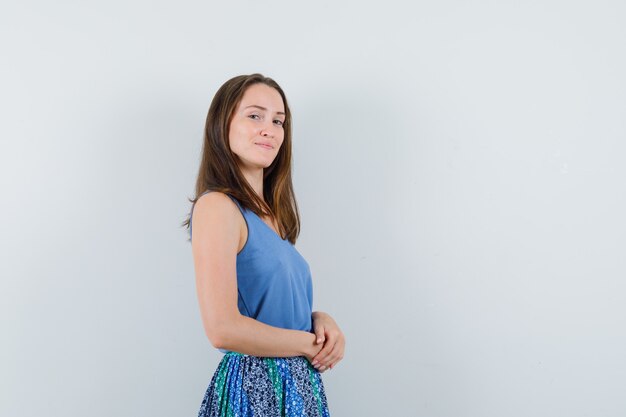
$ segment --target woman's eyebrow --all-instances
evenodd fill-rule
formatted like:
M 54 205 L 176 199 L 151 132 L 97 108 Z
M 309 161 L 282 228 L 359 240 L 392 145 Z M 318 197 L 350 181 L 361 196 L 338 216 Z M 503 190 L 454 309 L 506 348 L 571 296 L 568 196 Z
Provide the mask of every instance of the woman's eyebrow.
M 254 107 L 264 111 L 267 111 L 267 108 L 257 105 L 250 105 L 244 108 L 246 109 L 252 107 Z M 283 112 L 276 112 L 276 113 L 281 115 L 285 115 L 285 113 Z

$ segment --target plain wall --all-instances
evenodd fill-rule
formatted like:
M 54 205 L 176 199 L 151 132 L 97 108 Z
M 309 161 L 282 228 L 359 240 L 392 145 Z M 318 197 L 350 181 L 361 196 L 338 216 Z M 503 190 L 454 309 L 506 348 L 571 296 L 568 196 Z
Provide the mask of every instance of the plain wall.
M 302 218 L 302 232 L 296 246 L 312 267 L 315 309 L 330 312 L 347 336 L 346 355 L 336 368 L 322 374 L 332 416 L 509 417 L 626 416 L 626 260 L 625 126 L 626 102 L 626 8 L 622 1 L 441 2 L 289 2 L 168 2 L 111 0 L 106 2 L 26 2 L 3 5 L 0 14 L 0 111 L 1 254 L 0 271 L 0 416 L 194 416 L 221 356 L 204 335 L 196 297 L 193 261 L 187 230 L 179 226 L 189 212 L 199 161 L 206 111 L 217 88 L 233 75 L 260 72 L 277 80 L 286 92 L 294 117 L 294 183 Z

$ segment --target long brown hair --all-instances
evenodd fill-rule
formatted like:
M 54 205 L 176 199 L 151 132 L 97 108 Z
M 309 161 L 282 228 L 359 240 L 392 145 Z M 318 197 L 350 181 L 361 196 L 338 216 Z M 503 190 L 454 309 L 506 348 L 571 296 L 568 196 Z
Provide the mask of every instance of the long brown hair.
M 281 235 L 294 245 L 300 232 L 300 218 L 292 183 L 291 168 L 292 149 L 291 114 L 284 92 L 275 80 L 258 73 L 236 76 L 225 82 L 219 89 L 211 102 L 206 120 L 201 161 L 197 178 L 194 198 L 188 199 L 193 205 L 204 192 L 210 190 L 226 193 L 237 199 L 242 206 L 261 216 L 269 215 L 276 220 Z M 277 90 L 282 98 L 285 111 L 285 119 L 283 124 L 284 136 L 283 142 L 276 157 L 270 166 L 264 169 L 263 180 L 263 191 L 265 202 L 255 193 L 243 175 L 229 146 L 229 127 L 234 113 L 248 87 L 258 83 L 265 84 Z M 191 218 L 191 209 L 187 219 L 181 224 L 189 229 Z

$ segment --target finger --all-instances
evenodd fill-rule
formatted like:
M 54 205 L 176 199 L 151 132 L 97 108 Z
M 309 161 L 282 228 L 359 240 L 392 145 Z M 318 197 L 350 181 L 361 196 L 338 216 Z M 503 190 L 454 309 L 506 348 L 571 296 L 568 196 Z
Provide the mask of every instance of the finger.
M 313 363 L 315 364 L 313 365 L 319 367 L 323 366 L 327 366 L 328 362 L 328 358 L 330 354 L 333 350 L 335 345 L 330 345 L 328 342 L 325 346 L 318 354 L 314 359 Z
M 325 360 L 328 365 L 329 369 L 332 364 L 333 368 L 339 361 L 343 359 L 344 351 L 344 344 L 340 342 L 337 342 L 334 347 L 331 353 L 327 356 L 326 360 Z
M 334 359 L 332 361 L 333 367 L 337 365 L 344 357 L 344 353 L 343 348 L 341 348 L 336 350 Z
M 343 359 L 345 348 L 345 340 L 343 337 L 339 337 L 337 341 L 329 355 L 325 358 L 325 362 L 327 365 L 327 370 L 332 368 L 337 365 L 337 363 Z
M 329 354 L 324 363 L 326 365 L 327 369 L 331 369 L 331 365 L 333 366 L 337 363 L 339 356 L 338 349 L 335 348 L 331 353 L 332 354 Z
M 337 364 L 341 361 L 342 357 L 340 356 L 338 356 L 334 358 L 336 359 L 331 360 L 329 364 L 327 369 L 325 370 L 330 370 L 335 368 Z
M 317 344 L 324 343 L 325 339 L 325 329 L 323 325 L 320 325 L 315 328 L 316 340 L 316 342 Z
M 319 363 L 326 361 L 327 364 L 328 360 L 328 356 L 330 352 L 338 346 L 340 339 L 335 333 L 330 333 L 326 335 L 325 341 L 325 345 L 317 354 L 312 360 L 311 362 L 314 366 Z
M 320 363 L 324 361 L 328 354 L 332 349 L 334 345 L 332 345 L 330 340 L 327 340 L 327 341 L 324 346 L 318 353 L 314 358 L 313 362 L 317 362 Z

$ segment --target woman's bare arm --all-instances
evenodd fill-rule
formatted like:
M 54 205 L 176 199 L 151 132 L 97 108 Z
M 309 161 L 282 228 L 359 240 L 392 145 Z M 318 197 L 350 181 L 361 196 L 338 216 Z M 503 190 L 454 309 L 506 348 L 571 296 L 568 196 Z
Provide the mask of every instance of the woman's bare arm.
M 195 269 L 197 294 L 205 333 L 214 347 L 256 356 L 275 357 L 308 356 L 309 360 L 321 350 L 322 345 L 316 343 L 316 335 L 305 331 L 284 329 L 268 325 L 252 318 L 241 315 L 237 307 L 238 298 L 236 268 L 236 259 L 242 225 L 241 213 L 233 201 L 223 193 L 211 192 L 200 197 L 194 206 L 192 222 L 192 248 Z

